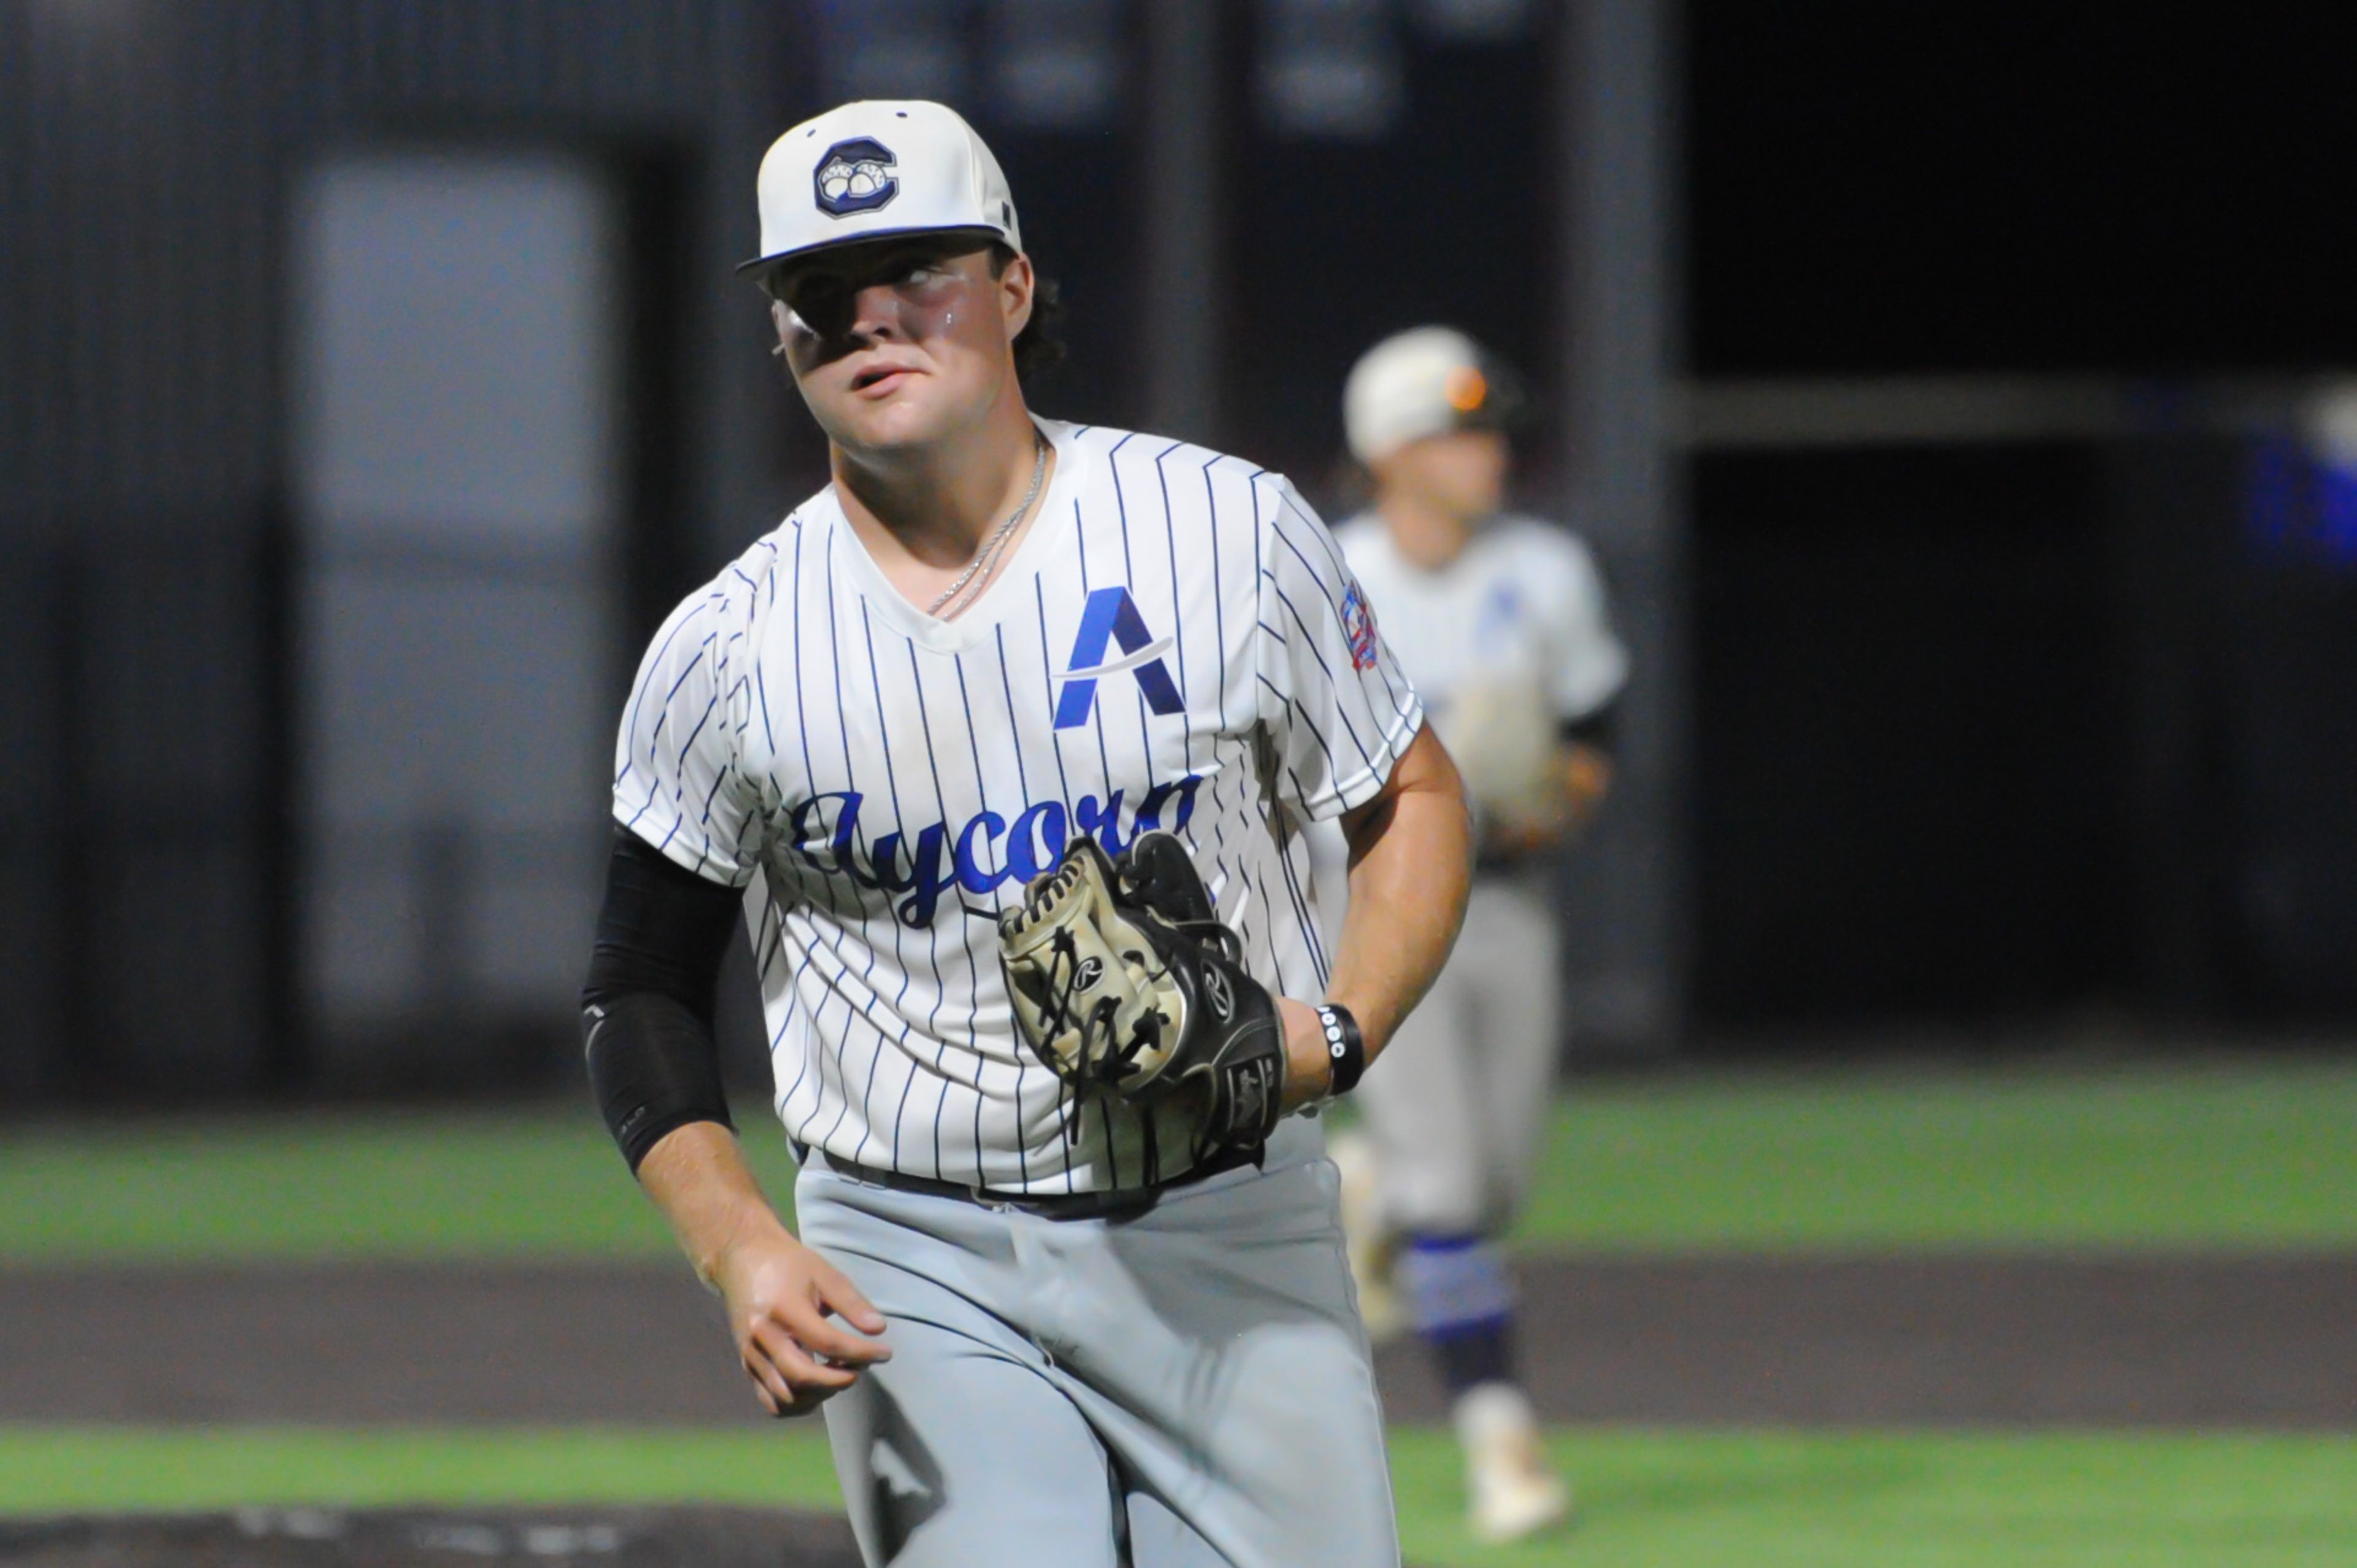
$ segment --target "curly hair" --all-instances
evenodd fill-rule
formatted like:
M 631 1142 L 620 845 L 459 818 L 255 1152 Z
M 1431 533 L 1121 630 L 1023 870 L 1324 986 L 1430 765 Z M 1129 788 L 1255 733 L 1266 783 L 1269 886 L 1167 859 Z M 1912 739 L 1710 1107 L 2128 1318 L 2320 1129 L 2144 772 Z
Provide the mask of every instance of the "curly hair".
M 1030 317 L 1011 346 L 1017 376 L 1028 387 L 1037 376 L 1066 359 L 1067 348 L 1055 328 L 1064 314 L 1058 281 L 1037 274 Z M 990 245 L 992 277 L 1000 278 L 1017 252 L 1002 242 Z

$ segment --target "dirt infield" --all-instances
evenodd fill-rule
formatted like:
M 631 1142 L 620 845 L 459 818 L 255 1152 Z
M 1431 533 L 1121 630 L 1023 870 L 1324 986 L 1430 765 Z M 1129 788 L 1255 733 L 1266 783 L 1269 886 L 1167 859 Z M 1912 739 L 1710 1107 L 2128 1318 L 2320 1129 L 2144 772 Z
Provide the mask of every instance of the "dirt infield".
M 1526 1357 L 1538 1403 L 1555 1419 L 1674 1424 L 2188 1427 L 2357 1430 L 2357 1257 L 2148 1258 L 1985 1257 L 1595 1261 L 1542 1265 L 1526 1275 Z M 1437 1419 L 1443 1400 L 1415 1354 L 1384 1356 L 1387 1408 L 1405 1418 Z
M 246 1509 L 225 1515 L 0 1522 L 0 1563 L 28 1568 L 411 1568 L 528 1562 L 539 1568 L 860 1568 L 849 1526 L 841 1520 L 770 1510 L 700 1509 L 429 1511 L 422 1510 Z
M 1536 1262 L 1524 1273 L 1526 1358 L 1538 1402 L 1555 1420 L 1700 1424 L 2255 1427 L 2357 1431 L 2357 1255 L 2081 1259 L 2065 1257 L 1581 1259 Z M 727 1352 L 713 1301 L 678 1266 L 370 1265 L 221 1269 L 92 1268 L 0 1274 L 0 1419 L 104 1422 L 735 1423 L 760 1420 Z M 1394 1346 L 1380 1359 L 1388 1411 L 1399 1420 L 1439 1420 L 1443 1401 L 1411 1348 Z

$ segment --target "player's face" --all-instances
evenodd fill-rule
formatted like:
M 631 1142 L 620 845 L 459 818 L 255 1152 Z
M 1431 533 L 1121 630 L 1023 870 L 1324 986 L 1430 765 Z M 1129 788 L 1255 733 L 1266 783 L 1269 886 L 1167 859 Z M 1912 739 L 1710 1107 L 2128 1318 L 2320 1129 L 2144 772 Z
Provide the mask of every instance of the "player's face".
M 1395 488 L 1466 523 L 1479 522 L 1502 507 L 1510 457 L 1509 443 L 1503 434 L 1489 430 L 1460 430 L 1412 441 L 1379 461 L 1373 468 L 1379 483 L 1387 489 Z
M 878 452 L 934 443 L 979 423 L 1015 385 L 1010 345 L 1030 316 L 1033 277 L 1028 259 L 1017 255 L 995 277 L 991 252 L 969 240 L 933 238 L 828 252 L 779 278 L 774 313 L 783 354 L 813 415 L 831 439 L 848 449 Z

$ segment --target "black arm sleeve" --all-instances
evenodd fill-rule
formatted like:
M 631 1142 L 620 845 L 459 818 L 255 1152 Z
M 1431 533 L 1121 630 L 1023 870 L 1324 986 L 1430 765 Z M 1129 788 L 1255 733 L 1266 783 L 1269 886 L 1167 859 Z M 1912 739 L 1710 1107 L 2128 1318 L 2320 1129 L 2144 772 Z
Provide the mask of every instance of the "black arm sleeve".
M 607 1124 L 634 1174 L 648 1150 L 669 1132 L 692 1122 L 709 1121 L 732 1126 L 720 1075 L 713 1020 L 718 970 L 738 919 L 742 895 L 677 866 L 632 833 L 617 829 L 588 977 L 582 994 L 582 1024 L 588 1076 Z
M 1610 757 L 1616 748 L 1618 703 L 1610 703 L 1578 718 L 1563 721 L 1559 728 L 1559 737 L 1566 742 L 1584 745 Z

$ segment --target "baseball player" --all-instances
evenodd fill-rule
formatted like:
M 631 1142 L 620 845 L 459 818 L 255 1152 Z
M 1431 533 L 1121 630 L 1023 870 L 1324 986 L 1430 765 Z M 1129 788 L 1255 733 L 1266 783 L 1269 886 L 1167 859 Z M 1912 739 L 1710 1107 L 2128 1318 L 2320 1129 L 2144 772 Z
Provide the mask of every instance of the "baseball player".
M 1346 1217 L 1371 1319 L 1394 1301 L 1428 1347 L 1450 1391 L 1466 1458 L 1471 1529 L 1486 1540 L 1513 1540 L 1561 1520 L 1569 1494 L 1546 1466 L 1531 1406 L 1514 1377 L 1512 1290 L 1499 1240 L 1519 1205 L 1544 1129 L 1559 1047 L 1557 931 L 1539 869 L 1598 805 L 1609 779 L 1609 713 L 1627 674 L 1627 656 L 1610 628 L 1598 574 L 1578 540 L 1555 525 L 1501 511 L 1510 452 L 1504 430 L 1521 403 L 1511 372 L 1458 331 L 1428 327 L 1393 337 L 1366 352 L 1344 392 L 1347 440 L 1377 485 L 1372 509 L 1336 530 L 1351 571 L 1366 589 L 1475 800 L 1480 852 L 1462 940 L 1435 987 L 1357 1095 L 1366 1130 L 1336 1141 L 1346 1180 Z
M 747 268 L 770 292 L 781 359 L 829 444 L 833 480 L 677 610 L 654 638 L 629 694 L 615 759 L 616 841 L 583 1017 L 590 1074 L 617 1144 L 725 1309 L 742 1364 L 770 1412 L 824 1411 L 845 1497 L 867 1563 L 987 1568 L 1397 1563 L 1381 1414 L 1339 1229 L 1337 1176 L 1307 1112 L 1350 1088 L 1440 969 L 1461 914 L 1472 849 L 1462 789 L 1327 530 L 1280 476 L 1180 441 L 1035 418 L 1022 392 L 1040 295 L 1000 166 L 965 122 L 938 103 L 844 104 L 779 138 L 758 177 L 763 254 Z M 710 1039 L 714 974 L 740 911 L 753 942 L 773 1054 L 776 1111 L 801 1157 L 791 1234 L 759 1193 L 735 1143 Z M 1349 918 L 1333 943 L 1320 935 L 1302 834 L 1338 820 L 1353 853 Z

